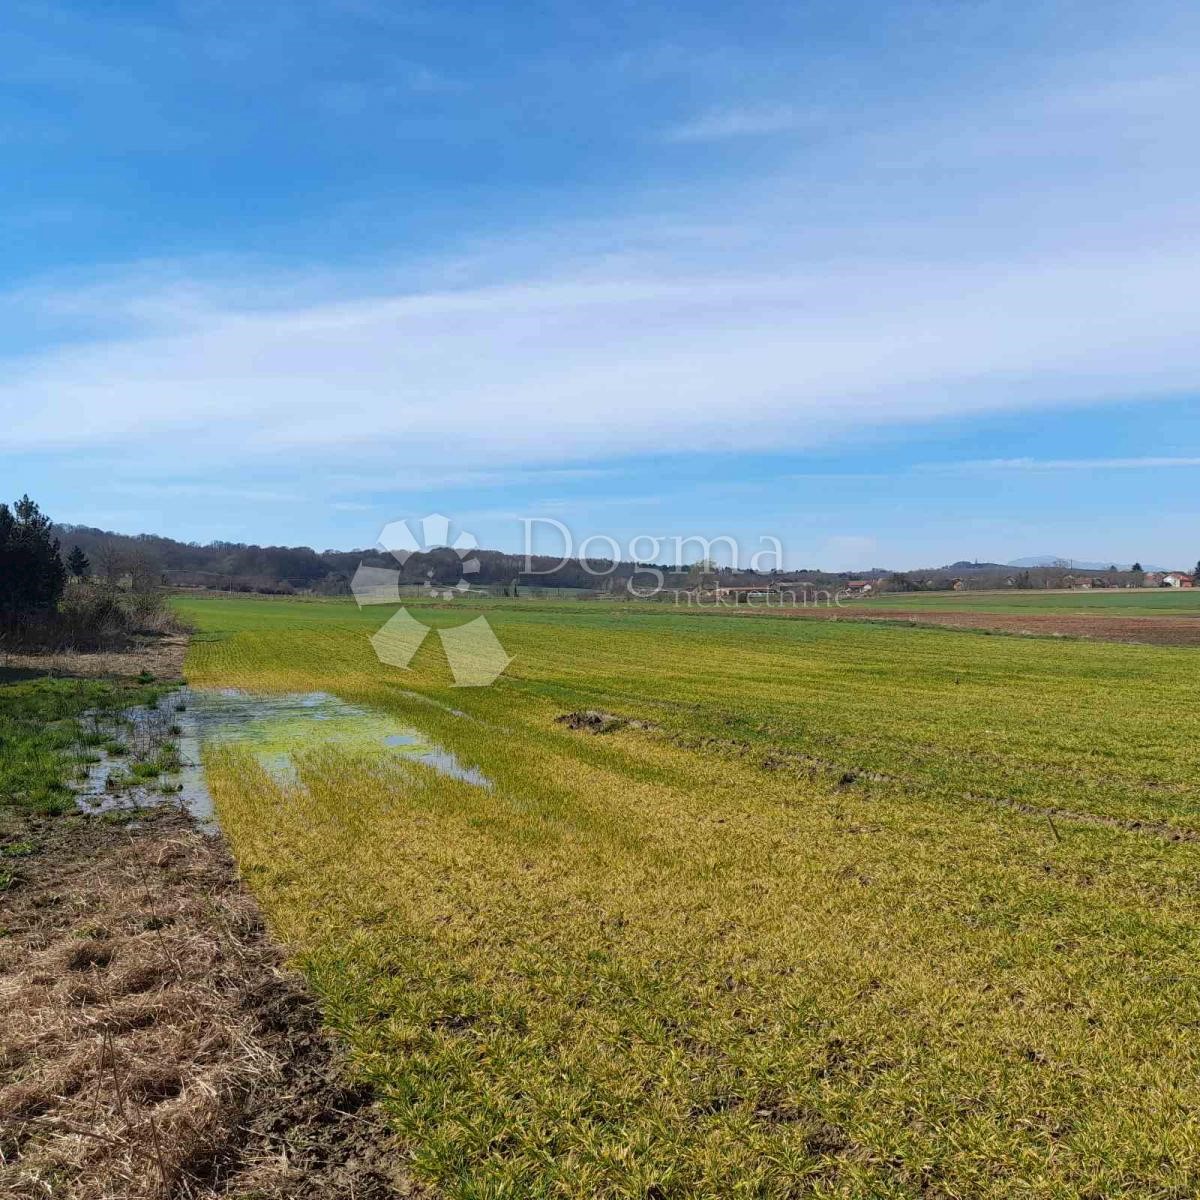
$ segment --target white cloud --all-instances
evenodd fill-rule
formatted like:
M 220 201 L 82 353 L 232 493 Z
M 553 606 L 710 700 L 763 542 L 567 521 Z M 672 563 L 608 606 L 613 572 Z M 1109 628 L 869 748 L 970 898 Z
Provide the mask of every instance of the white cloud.
M 33 329 L 45 313 L 76 337 L 7 356 L 0 374 L 0 451 L 116 454 L 191 473 L 267 464 L 290 479 L 313 471 L 350 480 L 395 477 L 388 490 L 613 458 L 697 451 L 794 451 L 890 424 L 1189 393 L 1200 383 L 1200 313 L 1194 301 L 1200 262 L 1192 215 L 1173 200 L 1200 185 L 1192 147 L 1197 92 L 1140 62 L 1138 80 L 1107 76 L 1080 118 L 1079 81 L 1071 72 L 1020 97 L 987 97 L 937 121 L 876 128 L 823 162 L 820 189 L 805 170 L 782 164 L 774 176 L 687 194 L 673 208 L 554 232 L 530 231 L 491 246 L 448 248 L 442 263 L 402 264 L 409 273 L 278 275 L 248 267 L 134 267 L 92 287 L 28 288 L 0 305 Z M 713 113 L 707 130 L 728 135 L 806 117 L 787 105 Z M 883 170 L 873 156 L 882 147 L 913 171 Z M 1139 141 L 1148 108 L 1163 118 Z
M 575 279 L 254 311 L 180 310 L 169 295 L 142 335 L 51 351 L 9 363 L 0 390 L 7 449 L 158 445 L 167 458 L 219 452 L 227 458 L 322 455 L 329 464 L 373 466 L 382 458 L 432 471 L 575 462 L 632 452 L 802 448 L 867 425 L 1179 392 L 1196 385 L 1200 322 L 1191 303 L 1200 250 L 1182 245 L 1154 253 L 943 266 L 803 267 L 735 279 L 716 274 L 687 278 Z

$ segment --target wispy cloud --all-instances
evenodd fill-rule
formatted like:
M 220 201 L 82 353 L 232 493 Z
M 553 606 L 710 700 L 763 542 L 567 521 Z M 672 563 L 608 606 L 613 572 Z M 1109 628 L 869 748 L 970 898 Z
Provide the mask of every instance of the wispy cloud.
M 306 498 L 300 491 L 213 483 L 193 483 L 172 481 L 148 482 L 115 482 L 108 489 L 117 494 L 141 496 L 166 496 L 205 499 L 250 501 L 274 503 L 300 503 Z
M 341 475 L 357 462 L 366 473 L 390 457 L 398 475 L 508 469 L 667 451 L 804 448 L 862 426 L 1179 393 L 1195 386 L 1200 323 L 1192 304 L 1200 250 L 1181 244 L 1149 252 L 1053 257 L 995 263 L 849 265 L 840 271 L 799 265 L 739 278 L 713 273 L 671 279 L 583 277 L 245 312 L 220 308 L 180 310 L 176 296 L 144 295 L 138 305 L 152 314 L 144 334 L 9 359 L 0 391 L 11 449 L 153 444 L 183 464 L 218 445 L 225 461 L 320 458 Z
M 573 467 L 532 469 L 516 468 L 493 470 L 465 470 L 451 466 L 429 469 L 403 461 L 392 472 L 383 472 L 374 463 L 360 472 L 341 472 L 324 476 L 325 483 L 338 492 L 362 495 L 389 495 L 401 493 L 444 492 L 451 490 L 480 491 L 530 486 L 543 487 L 550 484 L 593 481 L 615 477 L 624 473 L 621 468 L 605 467 Z
M 1141 456 L 1124 458 L 1048 459 L 1042 460 L 1027 457 L 974 460 L 936 464 L 922 464 L 918 469 L 924 471 L 945 472 L 989 472 L 1022 471 L 1035 472 L 1169 469 L 1176 468 L 1200 468 L 1200 456 Z
M 318 107 L 337 117 L 356 118 L 380 109 L 402 111 L 401 106 L 414 95 L 435 96 L 455 93 L 461 89 L 461 84 L 423 65 L 398 63 L 383 77 L 371 80 L 345 79 L 316 86 L 312 93 Z
M 816 126 L 822 121 L 821 114 L 785 105 L 761 108 L 733 108 L 711 111 L 666 130 L 662 138 L 669 142 L 702 142 L 744 137 L 762 136 L 795 131 Z
M 872 109 L 873 137 L 830 150 L 819 182 L 787 157 L 771 175 L 677 190 L 682 199 L 669 212 L 625 195 L 612 221 L 595 223 L 581 252 L 578 222 L 553 235 L 540 224 L 469 255 L 456 245 L 441 266 L 403 262 L 367 281 L 350 270 L 274 275 L 257 263 L 159 272 L 131 266 L 98 288 L 46 288 L 36 302 L 72 330 L 5 356 L 0 381 L 0 451 L 73 455 L 100 450 L 154 458 L 164 470 L 237 472 L 268 462 L 299 479 L 314 471 L 352 481 L 336 490 L 348 503 L 366 500 L 376 477 L 385 490 L 520 483 L 520 472 L 668 453 L 800 450 L 889 425 L 1190 394 L 1200 380 L 1200 317 L 1194 301 L 1200 262 L 1192 215 L 1179 200 L 1200 186 L 1193 148 L 1197 92 L 1184 86 L 1112 86 L 1080 116 L 1078 66 L 1058 65 L 1065 78 L 1026 83 L 1023 95 L 968 97 L 925 122 Z M 802 104 L 718 107 L 674 131 L 685 140 L 775 132 L 815 119 Z M 1099 459 L 966 470 L 1039 470 L 1195 464 L 1192 460 Z M 1173 56 L 1162 73 L 1140 63 L 1138 79 L 1173 77 Z M 6 316 L 28 306 L 29 290 L 1 305 Z M 1013 171 L 1013 147 L 1029 151 Z

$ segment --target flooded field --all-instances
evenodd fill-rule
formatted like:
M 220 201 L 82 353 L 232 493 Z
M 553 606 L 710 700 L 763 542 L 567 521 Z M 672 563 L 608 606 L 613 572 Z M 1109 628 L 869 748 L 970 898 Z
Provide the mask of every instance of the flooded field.
M 351 704 L 323 691 L 269 695 L 232 688 L 208 689 L 183 688 L 161 699 L 157 705 L 127 708 L 115 717 L 85 716 L 86 740 L 92 743 L 76 787 L 78 807 L 91 812 L 159 804 L 165 796 L 176 801 L 206 826 L 215 822 L 213 801 L 204 776 L 203 751 L 209 746 L 231 744 L 244 745 L 275 780 L 293 786 L 297 781 L 294 756 L 324 746 L 401 755 L 431 767 L 442 774 L 487 789 L 492 782 L 478 770 L 462 765 L 455 755 L 384 713 Z

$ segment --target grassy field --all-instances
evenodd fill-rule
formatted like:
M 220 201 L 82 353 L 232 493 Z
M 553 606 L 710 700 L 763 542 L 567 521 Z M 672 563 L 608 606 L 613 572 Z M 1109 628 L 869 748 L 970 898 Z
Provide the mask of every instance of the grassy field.
M 762 620 L 625 605 L 495 603 L 485 609 L 513 664 L 492 688 L 454 689 L 436 639 L 428 639 L 409 672 L 378 665 L 367 638 L 388 613 L 337 602 L 194 599 L 179 603 L 198 628 L 186 669 L 193 686 L 326 692 L 402 719 L 490 779 L 482 788 L 383 751 L 313 744 L 282 783 L 242 747 L 213 747 L 205 762 L 223 826 L 276 931 L 289 942 L 410 1148 L 414 1172 L 455 1197 L 1014 1197 L 1192 1196 L 1200 1186 L 1200 978 L 1196 978 L 1200 797 L 1193 775 L 1199 692 L 1194 651 L 865 624 Z M 557 716 L 597 708 L 630 720 L 600 736 L 570 729 Z M 416 612 L 427 624 L 459 624 L 480 611 L 446 606 Z
M 1102 615 L 1115 617 L 1136 616 L 1200 616 L 1200 589 L 1080 589 L 1068 591 L 943 592 L 935 593 L 886 593 L 853 603 L 854 608 L 888 608 L 918 611 L 956 611 L 1027 614 L 1032 613 Z
M 116 721 L 124 707 L 156 703 L 160 688 L 101 680 L 40 678 L 25 672 L 10 672 L 0 669 L 0 808 L 8 806 L 21 811 L 51 815 L 74 811 L 76 804 L 70 781 L 86 770 L 86 765 L 97 758 L 97 748 L 116 744 L 111 733 L 100 733 L 98 721 Z

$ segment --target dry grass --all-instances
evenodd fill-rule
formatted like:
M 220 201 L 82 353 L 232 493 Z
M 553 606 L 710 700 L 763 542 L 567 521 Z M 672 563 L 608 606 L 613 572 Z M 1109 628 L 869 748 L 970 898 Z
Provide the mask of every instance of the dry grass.
M 279 950 L 266 938 L 256 903 L 240 888 L 222 841 L 199 834 L 183 815 L 162 809 L 129 827 L 95 819 L 34 820 L 5 843 L 10 859 L 19 863 L 15 886 L 9 891 L 0 946 L 0 1193 L 7 1197 L 61 1197 L 65 1200 L 165 1197 L 353 1195 L 364 1198 L 414 1194 L 391 1177 L 400 1156 L 370 1116 L 367 1093 L 343 1087 L 335 1052 L 320 1030 L 317 1010 L 298 979 L 283 969 Z
M 48 651 L 16 650 L 6 651 L 0 648 L 0 679 L 4 671 L 99 679 L 132 678 L 147 673 L 162 681 L 180 681 L 188 639 L 187 634 L 171 634 L 166 636 L 141 638 L 125 649 L 82 651 L 69 649 Z

